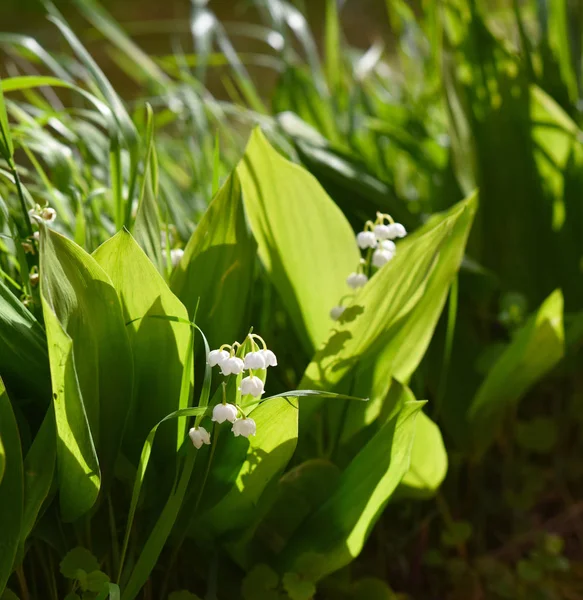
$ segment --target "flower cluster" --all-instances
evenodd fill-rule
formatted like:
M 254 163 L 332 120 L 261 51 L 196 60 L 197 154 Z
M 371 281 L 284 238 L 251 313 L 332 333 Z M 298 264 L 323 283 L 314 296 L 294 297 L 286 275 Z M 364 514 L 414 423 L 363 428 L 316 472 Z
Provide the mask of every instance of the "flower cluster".
M 33 208 L 28 211 L 29 216 L 32 221 L 41 222 L 45 222 L 49 224 L 54 222 L 57 216 L 56 210 L 50 207 L 42 207 L 38 204 Z
M 366 258 L 361 258 L 358 269 L 347 277 L 346 282 L 350 288 L 357 290 L 365 286 L 369 279 L 370 271 L 374 268 L 379 269 L 393 259 L 396 253 L 396 243 L 392 240 L 405 237 L 407 233 L 405 227 L 399 223 L 395 223 L 391 216 L 378 212 L 376 221 L 367 221 L 363 230 L 357 234 L 356 241 L 359 248 L 367 253 Z M 345 311 L 345 307 L 340 304 L 332 308 L 329 316 L 334 320 L 338 320 Z
M 264 340 L 258 335 L 251 333 L 247 336 L 251 344 L 252 350 L 246 353 L 243 358 L 236 355 L 242 344 L 236 342 L 232 345 L 225 344 L 218 349 L 209 352 L 207 362 L 210 367 L 219 367 L 223 376 L 240 375 L 245 371 L 249 371 L 249 375 L 241 379 L 239 390 L 243 396 L 250 395 L 256 398 L 260 398 L 264 392 L 264 380 L 253 373 L 257 370 L 264 370 L 278 365 L 276 355 L 266 347 Z M 235 436 L 249 437 L 256 434 L 256 423 L 252 418 L 246 417 L 242 410 L 234 404 L 228 403 L 223 396 L 223 402 L 214 406 L 212 417 L 213 422 L 220 424 L 227 421 L 233 424 L 231 430 Z M 194 445 L 198 450 L 204 444 L 210 444 L 210 434 L 204 427 L 196 426 L 190 430 L 189 434 Z M 255 339 L 259 340 L 264 348 L 260 349 L 257 345 Z

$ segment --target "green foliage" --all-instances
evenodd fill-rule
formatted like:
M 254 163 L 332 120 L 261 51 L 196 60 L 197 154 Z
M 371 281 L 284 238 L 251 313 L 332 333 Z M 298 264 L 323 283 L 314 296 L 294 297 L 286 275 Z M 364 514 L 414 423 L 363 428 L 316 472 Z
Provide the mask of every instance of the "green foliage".
M 581 5 L 566 1 L 487 4 L 481 0 L 426 3 L 418 13 L 402 0 L 372 3 L 361 13 L 387 16 L 395 40 L 362 50 L 347 43 L 351 4 L 328 0 L 323 5 L 322 45 L 302 10 L 308 3 L 257 2 L 259 23 L 224 23 L 205 2 L 194 2 L 188 23 L 156 21 L 156 32 L 190 30 L 193 53 L 181 38 L 172 55 L 158 56 L 140 47 L 147 23 L 120 24 L 95 0 L 75 0 L 75 6 L 95 30 L 76 34 L 52 3 L 44 3 L 50 20 L 67 43 L 58 54 L 28 36 L 0 33 L 0 63 L 10 75 L 0 82 L 0 512 L 0 597 L 82 600 L 237 598 L 264 600 L 447 598 L 577 598 L 579 510 L 582 409 L 580 383 L 581 308 L 583 149 Z M 378 270 L 354 239 L 381 210 L 408 228 L 389 263 Z M 278 363 L 225 377 L 211 367 L 211 348 L 241 358 L 264 347 L 276 350 Z M 233 437 L 231 423 L 213 420 L 215 406 L 225 402 L 255 423 L 256 435 Z M 261 380 L 269 396 L 241 396 L 245 376 Z M 96 58 L 102 50 L 118 68 L 115 87 Z M 357 271 L 369 277 L 362 289 L 349 288 L 346 276 Z M 118 76 L 131 81 L 131 102 L 126 101 Z M 329 314 L 335 305 L 345 309 L 336 321 Z

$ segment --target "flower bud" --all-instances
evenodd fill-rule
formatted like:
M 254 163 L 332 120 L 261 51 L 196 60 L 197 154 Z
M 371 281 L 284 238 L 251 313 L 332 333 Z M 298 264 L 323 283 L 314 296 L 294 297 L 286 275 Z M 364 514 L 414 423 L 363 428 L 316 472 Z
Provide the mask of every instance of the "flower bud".
M 217 365 L 221 366 L 223 362 L 227 360 L 230 356 L 228 351 L 222 350 L 213 350 L 208 354 L 207 364 L 211 367 L 217 366 Z
M 379 240 L 385 240 L 390 238 L 391 230 L 389 225 L 382 224 L 374 226 L 374 233 L 375 237 Z
M 387 263 L 394 257 L 394 253 L 388 250 L 378 249 L 373 252 L 372 263 L 375 267 L 379 268 L 383 266 Z
M 393 254 L 396 253 L 396 247 L 395 243 L 391 240 L 385 240 L 381 242 L 380 247 L 381 249 L 389 251 L 393 253 Z
M 330 317 L 334 320 L 338 320 L 345 310 L 345 307 L 341 306 L 336 306 L 331 309 L 330 313 Z
M 243 418 L 235 421 L 232 427 L 232 431 L 236 437 L 241 436 L 248 438 L 248 437 L 256 434 L 256 425 L 255 421 L 251 418 Z
M 237 409 L 235 405 L 231 404 L 217 404 L 213 409 L 212 421 L 219 423 L 223 423 L 224 421 L 228 421 L 232 423 L 236 420 L 237 416 Z
M 376 238 L 374 233 L 370 231 L 362 231 L 357 234 L 356 238 L 358 246 L 362 249 L 371 248 L 376 248 Z
M 404 238 L 407 234 L 405 227 L 399 223 L 394 223 L 389 226 L 390 230 L 390 234 L 387 239 Z
M 200 449 L 203 444 L 210 444 L 210 434 L 205 428 L 201 427 L 195 427 L 190 429 L 189 435 L 195 448 Z
M 362 273 L 351 273 L 347 278 L 346 282 L 351 288 L 356 289 L 363 287 L 368 281 L 368 277 Z
M 176 267 L 181 260 L 184 254 L 184 250 L 180 248 L 175 248 L 170 251 L 170 255 L 171 263 L 173 267 Z
M 255 397 L 259 397 L 263 394 L 264 390 L 264 384 L 262 380 L 258 377 L 252 375 L 242 379 L 240 387 L 241 394 L 244 396 L 249 394 Z
M 257 351 L 257 352 L 248 352 L 244 358 L 244 365 L 245 369 L 266 369 L 266 363 L 265 358 L 261 352 Z
M 221 373 L 226 376 L 232 374 L 236 375 L 240 373 L 244 370 L 244 365 L 243 360 L 237 357 L 230 357 L 222 362 L 220 365 L 221 369 Z

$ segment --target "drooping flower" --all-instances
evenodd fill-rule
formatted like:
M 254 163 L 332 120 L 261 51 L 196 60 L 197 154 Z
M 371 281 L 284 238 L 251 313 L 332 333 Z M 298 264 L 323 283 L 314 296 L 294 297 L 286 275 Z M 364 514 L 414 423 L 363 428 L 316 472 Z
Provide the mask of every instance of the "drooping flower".
M 184 254 L 184 250 L 180 248 L 175 248 L 170 251 L 170 255 L 171 263 L 173 267 L 177 266 L 178 264 L 181 260 Z
M 195 427 L 190 429 L 189 435 L 195 448 L 200 449 L 203 444 L 210 444 L 210 435 L 208 431 L 203 427 Z
M 229 352 L 225 350 L 221 350 L 217 349 L 218 350 L 213 350 L 209 353 L 208 357 L 207 362 L 210 367 L 221 366 L 230 356 Z
M 406 236 L 407 234 L 405 227 L 399 223 L 393 223 L 388 226 L 390 230 L 390 235 L 389 233 L 388 239 L 402 238 Z
M 57 214 L 56 210 L 50 207 L 46 207 L 41 210 L 40 215 L 41 218 L 48 223 L 50 223 L 54 222 L 57 216 Z
M 238 375 L 240 373 L 244 370 L 244 364 L 243 360 L 238 357 L 231 357 L 220 363 L 221 373 L 226 376 L 232 374 Z
M 358 246 L 362 249 L 371 248 L 376 248 L 377 241 L 374 233 L 370 231 L 362 231 L 357 234 L 356 238 Z
M 244 359 L 244 363 L 245 369 L 266 369 L 266 361 L 264 355 L 259 351 L 256 352 L 250 352 L 245 355 Z
M 35 272 L 31 272 L 29 275 L 30 283 L 33 287 L 37 286 L 39 282 L 39 274 L 36 270 Z
M 277 366 L 277 358 L 273 351 L 272 351 L 268 349 L 265 349 L 260 351 L 260 352 L 263 356 L 265 360 L 266 367 L 273 367 Z
M 341 306 L 336 306 L 331 309 L 330 313 L 330 317 L 334 320 L 338 320 L 345 310 L 345 307 Z
M 241 393 L 243 395 L 247 395 L 249 394 L 255 397 L 259 397 L 263 394 L 264 390 L 264 383 L 259 377 L 251 375 L 246 377 L 242 379 L 240 387 Z
M 377 249 L 373 254 L 372 263 L 375 267 L 379 268 L 383 266 L 387 263 L 394 257 L 394 253 L 388 250 L 381 249 Z
M 256 434 L 256 425 L 255 421 L 251 418 L 243 418 L 235 421 L 232 427 L 232 431 L 236 437 L 238 436 L 242 436 L 247 438 Z
M 226 404 L 219 403 L 213 408 L 213 412 L 212 421 L 216 422 L 220 424 L 226 421 L 233 423 L 237 417 L 237 409 L 235 405 L 226 403 Z
M 390 225 L 380 224 L 375 226 L 373 230 L 375 235 L 376 239 L 381 240 L 385 240 L 390 238 L 391 232 Z
M 368 281 L 368 277 L 362 273 L 357 273 L 355 272 L 350 274 L 347 278 L 346 282 L 351 288 L 356 289 L 363 287 Z
M 389 251 L 393 253 L 393 254 L 396 253 L 396 247 L 395 243 L 391 240 L 385 240 L 381 242 L 380 247 L 381 249 Z

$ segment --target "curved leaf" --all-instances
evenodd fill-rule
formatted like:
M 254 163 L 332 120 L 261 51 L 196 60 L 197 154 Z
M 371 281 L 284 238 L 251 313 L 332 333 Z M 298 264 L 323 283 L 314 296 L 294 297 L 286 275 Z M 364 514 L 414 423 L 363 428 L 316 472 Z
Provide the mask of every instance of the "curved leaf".
M 252 135 L 244 155 L 237 169 L 243 191 L 243 198 L 252 229 L 259 246 L 259 254 L 294 323 L 306 350 L 310 353 L 325 340 L 330 328 L 329 311 L 346 292 L 345 278 L 358 267 L 360 256 L 352 229 L 340 210 L 328 196 L 313 176 L 300 167 L 288 161 L 272 148 L 260 130 L 256 129 Z
M 0 436 L 4 450 L 4 457 L 5 463 L 4 474 L 0 482 L 0 594 L 2 594 L 11 573 L 19 542 L 23 507 L 23 464 L 20 437 L 15 417 L 2 380 L 0 380 Z
M 121 231 L 96 250 L 93 256 L 110 278 L 119 296 L 132 349 L 134 367 L 135 393 L 138 402 L 132 411 L 128 424 L 129 429 L 127 443 L 133 454 L 138 455 L 149 432 L 156 423 L 173 411 L 186 407 L 190 395 L 188 391 L 180 404 L 182 372 L 190 359 L 189 352 L 192 329 L 181 323 L 157 318 L 141 318 L 157 316 L 171 316 L 188 321 L 188 315 L 185 307 L 171 291 L 152 263 L 127 231 Z M 184 439 L 184 423 L 179 420 L 173 428 L 167 427 L 161 431 L 158 443 L 164 457 L 173 456 Z M 191 370 L 189 381 L 192 388 L 194 370 Z

